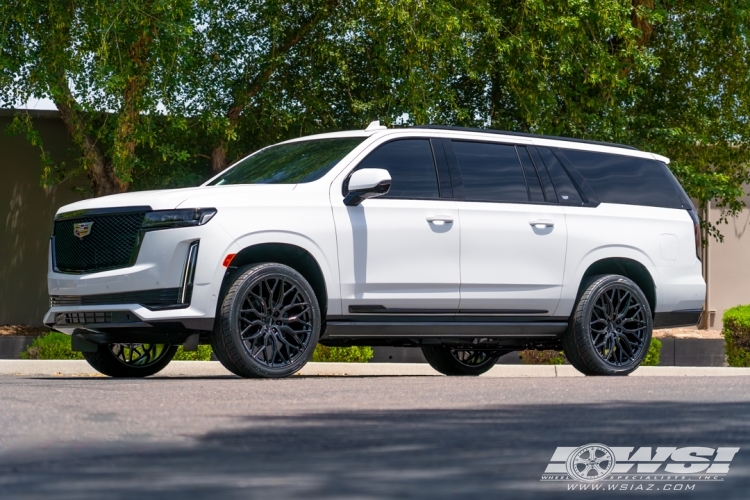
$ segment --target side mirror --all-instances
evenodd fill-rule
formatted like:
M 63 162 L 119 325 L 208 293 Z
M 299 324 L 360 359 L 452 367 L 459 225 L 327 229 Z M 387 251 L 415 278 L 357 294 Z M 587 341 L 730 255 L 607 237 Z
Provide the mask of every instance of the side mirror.
M 389 190 L 391 186 L 391 177 L 388 171 L 384 169 L 374 168 L 368 168 L 356 171 L 349 177 L 348 186 L 348 190 L 343 203 L 348 206 L 356 206 L 366 199 L 386 194 Z

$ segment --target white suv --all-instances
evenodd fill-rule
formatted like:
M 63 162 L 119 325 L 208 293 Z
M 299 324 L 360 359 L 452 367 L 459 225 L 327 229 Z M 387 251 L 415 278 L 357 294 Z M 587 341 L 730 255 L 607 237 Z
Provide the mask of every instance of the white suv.
M 699 223 L 693 205 L 667 167 L 668 159 L 621 145 L 506 132 L 435 126 L 387 129 L 373 122 L 366 130 L 324 134 L 292 140 L 260 150 L 197 188 L 128 193 L 87 200 L 63 207 L 55 218 L 48 272 L 51 306 L 43 321 L 53 329 L 72 335 L 72 343 L 98 371 L 113 376 L 148 376 L 164 368 L 181 344 L 188 350 L 208 342 L 225 368 L 243 377 L 286 377 L 298 371 L 310 358 L 317 342 L 328 346 L 379 345 L 420 347 L 433 368 L 447 375 L 476 375 L 489 370 L 501 354 L 520 349 L 563 349 L 573 366 L 588 375 L 624 375 L 637 368 L 646 354 L 654 328 L 694 325 L 699 319 L 706 289 L 697 252 Z

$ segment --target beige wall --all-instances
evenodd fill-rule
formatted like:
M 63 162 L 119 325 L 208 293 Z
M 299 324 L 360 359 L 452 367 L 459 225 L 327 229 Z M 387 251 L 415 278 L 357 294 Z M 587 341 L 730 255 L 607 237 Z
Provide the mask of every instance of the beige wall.
M 724 237 L 722 244 L 712 239 L 709 244 L 708 273 L 708 292 L 709 310 L 714 311 L 711 315 L 709 328 L 718 330 L 722 328 L 721 318 L 725 310 L 739 304 L 750 304 L 750 209 L 745 208 L 738 217 L 729 219 L 729 223 L 718 226 Z M 721 211 L 712 205 L 710 211 L 710 220 L 715 223 L 719 217 Z M 745 201 L 750 207 L 750 197 L 746 197 Z
M 0 325 L 11 324 L 41 325 L 43 315 L 48 306 L 48 298 L 46 280 L 48 248 L 54 214 L 60 206 L 78 200 L 80 196 L 72 192 L 69 181 L 49 190 L 40 187 L 41 168 L 39 150 L 29 145 L 24 136 L 9 136 L 4 132 L 11 119 L 8 114 L 0 115 Z M 71 166 L 76 160 L 67 132 L 56 112 L 49 112 L 35 119 L 43 141 L 56 162 L 64 161 Z

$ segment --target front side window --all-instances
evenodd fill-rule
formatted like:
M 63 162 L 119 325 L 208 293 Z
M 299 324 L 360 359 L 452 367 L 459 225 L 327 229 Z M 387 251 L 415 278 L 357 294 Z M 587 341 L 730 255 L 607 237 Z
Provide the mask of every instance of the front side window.
M 268 148 L 242 160 L 209 183 L 209 185 L 250 184 L 291 184 L 311 182 L 320 178 L 333 168 L 339 161 L 363 141 L 366 137 L 320 139 L 276 145 Z
M 391 176 L 392 182 L 390 190 L 383 198 L 439 198 L 438 181 L 431 145 L 429 139 L 406 139 L 389 142 L 378 148 L 370 154 L 357 166 L 357 170 L 364 168 L 381 168 L 387 170 Z
M 522 202 L 528 202 L 529 198 L 524 173 L 514 146 L 510 145 L 459 141 L 453 141 L 453 148 L 459 164 L 467 201 Z

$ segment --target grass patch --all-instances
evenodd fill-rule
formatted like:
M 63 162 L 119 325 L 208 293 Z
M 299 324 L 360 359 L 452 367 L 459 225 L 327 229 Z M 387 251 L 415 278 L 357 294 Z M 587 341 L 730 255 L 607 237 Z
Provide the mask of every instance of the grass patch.
M 520 356 L 522 364 L 535 365 L 561 365 L 566 363 L 567 361 L 563 351 L 547 350 L 525 350 L 520 352 Z
M 210 345 L 199 345 L 196 351 L 184 351 L 182 346 L 179 346 L 173 360 L 188 361 L 210 361 L 211 359 L 212 349 Z
M 372 359 L 374 353 L 372 348 L 364 346 L 340 347 L 331 347 L 318 344 L 313 354 L 311 361 L 316 362 L 355 362 L 364 363 Z

